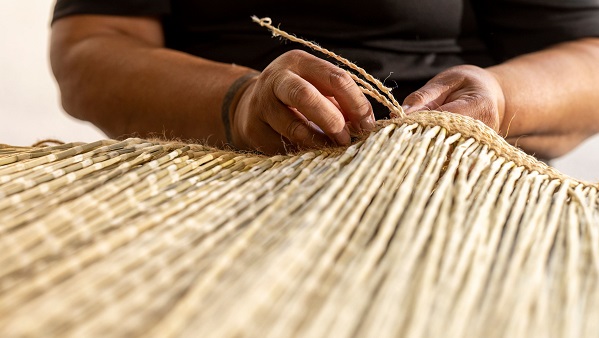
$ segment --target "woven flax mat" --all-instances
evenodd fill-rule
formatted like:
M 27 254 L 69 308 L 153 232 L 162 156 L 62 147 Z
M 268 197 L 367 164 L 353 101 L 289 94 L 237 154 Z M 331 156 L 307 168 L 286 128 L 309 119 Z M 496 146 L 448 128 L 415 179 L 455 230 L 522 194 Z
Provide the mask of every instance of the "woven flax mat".
M 448 114 L 428 112 L 382 123 L 376 132 L 344 149 L 318 150 L 271 157 L 225 151 L 199 145 L 134 139 L 30 148 L 0 147 L 0 337 L 131 337 L 135 336 L 180 337 L 597 337 L 599 330 L 599 212 L 596 186 L 573 181 L 507 144 L 490 129 L 470 119 Z

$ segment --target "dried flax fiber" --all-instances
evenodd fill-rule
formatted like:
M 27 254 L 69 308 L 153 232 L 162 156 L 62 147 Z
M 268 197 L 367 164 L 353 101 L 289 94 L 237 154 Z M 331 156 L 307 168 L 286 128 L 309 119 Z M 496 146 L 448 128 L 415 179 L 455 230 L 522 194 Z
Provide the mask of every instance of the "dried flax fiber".
M 345 149 L 325 149 L 271 157 L 227 151 L 194 144 L 136 139 L 76 143 L 34 148 L 0 147 L 0 337 L 54 336 L 67 337 L 175 337 L 353 337 L 599 337 L 599 214 L 597 186 L 570 179 L 512 147 L 479 121 L 444 113 L 424 112 L 407 117 L 397 108 L 398 119 L 381 122 L 377 131 Z

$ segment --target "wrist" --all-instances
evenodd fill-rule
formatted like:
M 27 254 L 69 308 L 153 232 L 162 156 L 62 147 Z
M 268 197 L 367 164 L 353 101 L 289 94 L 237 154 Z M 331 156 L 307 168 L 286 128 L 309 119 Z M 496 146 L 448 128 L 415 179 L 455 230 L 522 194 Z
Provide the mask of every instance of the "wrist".
M 251 72 L 243 75 L 235 80 L 229 87 L 224 97 L 221 112 L 221 118 L 224 129 L 226 144 L 237 146 L 234 137 L 235 114 L 238 105 L 243 94 L 256 79 L 260 73 L 256 72 Z

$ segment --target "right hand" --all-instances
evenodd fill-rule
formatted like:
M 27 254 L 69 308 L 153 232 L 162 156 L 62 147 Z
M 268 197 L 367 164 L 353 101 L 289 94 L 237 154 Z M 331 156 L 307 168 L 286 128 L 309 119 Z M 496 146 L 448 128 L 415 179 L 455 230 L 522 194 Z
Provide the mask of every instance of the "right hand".
M 232 140 L 235 146 L 242 149 L 253 149 L 269 154 L 279 153 L 298 148 L 310 148 L 337 145 L 350 145 L 350 128 L 357 133 L 370 131 L 375 128 L 375 123 L 372 106 L 357 85 L 345 71 L 324 60 L 300 50 L 294 50 L 283 54 L 268 65 L 260 75 L 249 84 L 241 95 L 237 104 L 231 115 Z

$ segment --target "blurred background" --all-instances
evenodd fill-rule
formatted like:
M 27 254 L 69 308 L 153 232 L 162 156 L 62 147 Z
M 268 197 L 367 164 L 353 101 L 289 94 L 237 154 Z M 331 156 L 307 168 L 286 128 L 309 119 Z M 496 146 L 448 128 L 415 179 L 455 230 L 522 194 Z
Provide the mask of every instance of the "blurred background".
M 57 87 L 51 72 L 49 64 L 48 50 L 50 27 L 50 17 L 54 4 L 54 0 L 0 0 L 0 143 L 15 145 L 30 145 L 39 140 L 53 138 L 65 141 L 80 141 L 87 142 L 105 138 L 104 134 L 90 124 L 73 119 L 62 110 Z
M 67 142 L 74 141 L 91 142 L 106 136 L 91 124 L 73 119 L 64 112 L 60 105 L 58 90 L 50 69 L 48 57 L 48 47 L 50 28 L 50 18 L 55 0 L 0 0 L 0 144 L 23 145 L 30 145 L 40 140 L 52 138 Z M 563 172 L 579 179 L 599 182 L 599 135 L 565 156 L 550 163 Z

